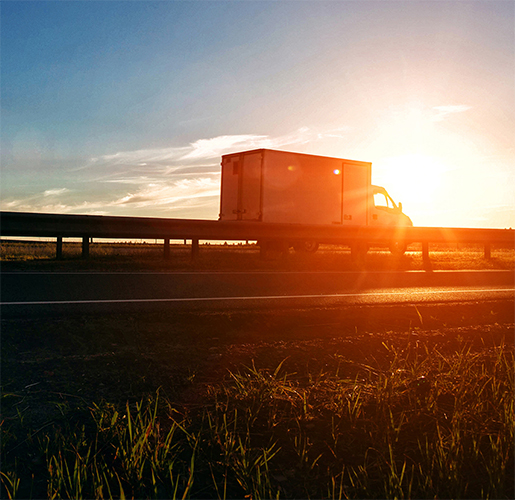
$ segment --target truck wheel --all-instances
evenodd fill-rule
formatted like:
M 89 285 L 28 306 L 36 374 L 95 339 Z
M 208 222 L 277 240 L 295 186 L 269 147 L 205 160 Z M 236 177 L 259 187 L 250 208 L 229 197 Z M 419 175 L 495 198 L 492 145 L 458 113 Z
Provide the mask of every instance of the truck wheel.
M 407 248 L 407 244 L 405 242 L 401 241 L 394 241 L 390 243 L 389 247 L 391 254 L 397 256 L 403 256 Z
M 314 240 L 304 240 L 306 241 L 302 241 L 294 243 L 293 247 L 296 252 L 310 253 L 314 253 L 318 250 L 319 246 L 318 242 Z

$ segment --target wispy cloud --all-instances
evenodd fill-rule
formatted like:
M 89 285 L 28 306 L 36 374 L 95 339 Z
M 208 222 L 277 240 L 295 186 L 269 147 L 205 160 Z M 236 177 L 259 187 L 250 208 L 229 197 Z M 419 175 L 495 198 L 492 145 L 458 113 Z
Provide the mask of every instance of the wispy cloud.
M 95 200 L 81 201 L 80 198 L 88 198 L 88 192 L 74 193 L 66 189 L 52 189 L 23 199 L 3 200 L 0 209 L 8 211 L 19 211 L 57 213 L 111 213 L 117 209 L 129 208 L 128 213 L 135 213 L 133 209 L 138 209 L 150 207 L 157 212 L 169 212 L 173 218 L 173 212 L 182 207 L 196 208 L 206 206 L 206 200 L 219 197 L 219 180 L 210 178 L 199 178 L 197 179 L 184 179 L 171 183 L 152 183 L 139 186 L 125 193 L 114 196 L 109 192 Z M 56 196 L 48 195 L 48 191 L 59 192 L 63 195 L 67 192 L 68 196 Z M 218 208 L 215 202 L 215 211 Z
M 473 108 L 467 105 L 445 105 L 443 106 L 437 106 L 432 108 L 435 113 L 431 120 L 436 121 L 434 122 L 442 121 L 450 115 L 461 113 L 465 112 Z
M 349 132 L 353 129 L 351 128 L 353 127 L 347 126 L 324 131 L 317 134 L 317 138 L 319 139 L 330 138 L 336 138 L 338 139 L 347 137 Z
M 88 163 L 80 168 L 82 169 L 101 164 L 120 165 L 124 165 L 128 164 L 145 166 L 151 163 L 159 163 L 175 161 L 185 154 L 190 151 L 190 147 L 168 147 L 170 148 L 152 149 L 145 149 L 128 151 L 124 151 L 92 158 Z
M 186 164 L 191 164 L 191 160 L 202 160 L 217 159 L 224 154 L 238 150 L 243 150 L 263 148 L 275 148 L 290 145 L 306 143 L 312 138 L 312 134 L 308 128 L 301 128 L 293 133 L 273 138 L 266 135 L 245 134 L 241 135 L 226 135 L 194 141 L 187 146 L 156 149 L 146 149 L 118 152 L 114 154 L 104 155 L 93 158 L 80 169 L 90 169 L 96 167 L 109 165 L 113 167 L 122 165 L 135 167 L 170 166 L 182 167 Z
M 171 185 L 161 184 L 151 184 L 135 191 L 128 193 L 124 196 L 111 202 L 109 206 L 131 205 L 137 208 L 146 206 L 150 203 L 153 207 L 162 206 L 173 207 L 178 201 L 185 200 L 192 202 L 200 199 L 219 195 L 219 182 L 213 180 L 208 178 L 201 178 L 190 180 L 186 179 L 175 182 Z
M 54 196 L 62 194 L 69 191 L 69 189 L 67 188 L 54 188 L 56 189 L 51 189 L 44 191 L 43 196 L 47 197 L 50 196 Z
M 238 149 L 252 149 L 264 147 L 270 147 L 273 141 L 266 136 L 250 135 L 229 135 L 225 136 L 221 136 L 209 139 L 201 139 L 191 144 L 192 150 L 182 157 L 182 159 L 192 159 L 190 158 L 200 159 L 215 158 L 228 151 Z
M 29 211 L 57 213 L 105 213 L 131 215 L 151 213 L 172 217 L 204 208 L 207 215 L 214 218 L 218 213 L 220 182 L 220 156 L 230 152 L 262 148 L 281 148 L 287 146 L 298 146 L 317 139 L 319 135 L 306 128 L 302 128 L 292 133 L 277 137 L 253 134 L 237 135 L 226 135 L 194 141 L 187 146 L 123 151 L 91 158 L 83 167 L 74 171 L 73 189 L 63 186 L 48 188 L 34 195 L 21 199 L 3 199 L 0 205 L 3 210 Z
M 224 154 L 232 152 L 236 150 L 250 150 L 254 149 L 283 147 L 287 145 L 300 144 L 308 142 L 313 136 L 309 128 L 303 127 L 293 133 L 273 138 L 265 135 L 232 135 L 220 136 L 209 139 L 201 139 L 190 144 L 192 150 L 183 156 L 181 159 L 203 159 L 218 158 Z

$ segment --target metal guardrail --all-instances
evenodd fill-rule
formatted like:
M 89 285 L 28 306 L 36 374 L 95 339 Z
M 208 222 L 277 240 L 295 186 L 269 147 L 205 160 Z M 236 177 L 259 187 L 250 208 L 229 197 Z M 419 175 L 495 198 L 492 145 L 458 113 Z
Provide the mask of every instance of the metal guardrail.
M 192 257 L 198 254 L 199 240 L 264 240 L 288 242 L 314 240 L 320 243 L 356 245 L 363 244 L 387 244 L 394 241 L 408 243 L 421 242 L 423 257 L 429 259 L 429 243 L 479 243 L 484 245 L 485 257 L 490 258 L 491 245 L 515 248 L 515 231 L 510 229 L 422 227 L 379 227 L 321 226 L 297 224 L 270 224 L 258 222 L 179 219 L 140 217 L 134 217 L 6 212 L 0 212 L 0 236 L 56 237 L 56 258 L 62 258 L 62 240 L 68 237 L 82 238 L 82 252 L 84 257 L 89 256 L 89 242 L 91 238 L 118 238 L 163 239 L 165 259 L 169 256 L 169 240 L 174 239 L 192 240 Z

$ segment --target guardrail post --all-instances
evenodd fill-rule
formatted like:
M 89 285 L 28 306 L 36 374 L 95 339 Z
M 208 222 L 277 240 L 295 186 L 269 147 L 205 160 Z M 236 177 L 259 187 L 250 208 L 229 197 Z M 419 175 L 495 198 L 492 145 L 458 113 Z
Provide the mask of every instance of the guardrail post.
M 82 239 L 82 258 L 84 259 L 88 259 L 89 257 L 89 236 L 83 236 Z
M 192 239 L 191 256 L 192 260 L 194 260 L 198 257 L 199 253 L 199 239 Z
M 487 259 L 491 259 L 491 244 L 489 243 L 485 243 L 484 248 L 484 258 Z
M 360 264 L 363 264 L 366 258 L 368 251 L 368 247 L 366 242 L 360 241 L 356 241 L 351 244 L 351 256 L 352 260 Z
M 61 261 L 62 257 L 63 240 L 62 236 L 58 236 L 57 238 L 56 245 L 56 259 Z
M 165 238 L 164 241 L 164 258 L 165 260 L 169 260 L 170 256 L 170 242 L 169 238 Z
M 428 262 L 430 261 L 429 254 L 429 242 L 425 241 L 423 242 L 422 243 L 422 257 L 424 262 Z

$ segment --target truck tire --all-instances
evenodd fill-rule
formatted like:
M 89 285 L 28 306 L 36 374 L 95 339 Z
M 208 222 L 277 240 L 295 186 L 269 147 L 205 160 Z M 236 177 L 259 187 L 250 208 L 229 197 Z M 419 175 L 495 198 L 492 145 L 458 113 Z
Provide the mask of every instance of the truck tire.
M 314 240 L 303 240 L 305 241 L 294 242 L 293 247 L 296 252 L 307 253 L 314 253 L 318 250 L 319 246 L 318 242 Z

